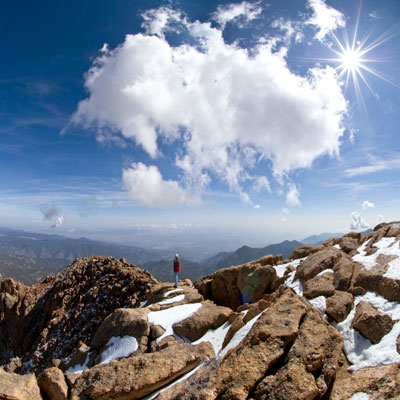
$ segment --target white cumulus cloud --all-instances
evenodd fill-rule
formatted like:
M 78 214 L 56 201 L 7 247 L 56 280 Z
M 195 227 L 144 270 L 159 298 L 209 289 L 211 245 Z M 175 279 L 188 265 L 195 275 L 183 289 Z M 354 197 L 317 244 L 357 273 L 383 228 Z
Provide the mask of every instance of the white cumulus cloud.
M 127 35 L 124 42 L 111 51 L 105 47 L 85 77 L 85 86 L 90 96 L 80 102 L 71 122 L 95 129 L 98 139 L 102 140 L 106 137 L 130 139 L 141 147 L 155 160 L 161 155 L 163 143 L 176 143 L 175 165 L 180 171 L 179 181 L 163 181 L 156 167 L 146 167 L 145 171 L 158 179 L 159 186 L 173 188 L 174 199 L 171 203 L 182 204 L 184 190 L 200 191 L 214 178 L 223 182 L 245 202 L 250 202 L 249 194 L 243 192 L 243 183 L 260 175 L 253 170 L 264 161 L 266 172 L 278 178 L 300 168 L 310 167 L 315 159 L 323 155 L 335 156 L 339 153 L 340 139 L 344 132 L 343 119 L 347 111 L 347 105 L 334 68 L 318 66 L 309 70 L 305 77 L 290 71 L 286 61 L 287 48 L 277 49 L 272 38 L 250 49 L 241 48 L 236 42 L 228 44 L 224 40 L 221 29 L 199 21 L 190 22 L 182 12 L 163 7 L 145 13 L 145 33 Z M 256 3 L 254 10 L 246 3 L 240 3 L 244 13 L 240 14 L 235 8 L 219 9 L 214 17 L 225 23 L 236 15 L 256 16 L 259 11 Z M 163 35 L 169 30 L 184 32 L 190 39 L 179 45 L 171 45 Z M 144 172 L 142 163 L 124 171 L 125 187 L 136 186 L 126 181 L 131 173 L 138 179 L 139 171 Z M 129 189 L 129 195 L 143 204 L 155 204 L 162 200 L 155 194 L 149 201 Z M 297 188 L 290 186 L 287 198 L 288 205 L 296 205 L 299 201 Z M 269 186 L 265 177 L 264 187 Z
M 315 26 L 318 30 L 315 36 L 317 40 L 323 41 L 327 35 L 336 29 L 345 27 L 346 24 L 344 15 L 339 11 L 327 5 L 324 0 L 308 0 L 309 7 L 313 10 L 313 14 L 305 23 Z
M 262 9 L 259 4 L 259 2 L 254 3 L 250 3 L 246 1 L 241 2 L 243 3 L 234 3 L 223 5 L 218 6 L 217 11 L 213 15 L 213 19 L 220 24 L 223 29 L 228 22 L 236 22 L 239 26 L 243 26 L 247 22 L 251 21 L 258 17 L 261 13 Z
M 58 216 L 55 220 L 53 224 L 50 226 L 53 228 L 58 228 L 62 226 L 64 222 L 64 217 L 62 216 Z
M 179 186 L 178 182 L 171 180 L 164 180 L 160 172 L 156 166 L 147 166 L 139 162 L 140 163 L 135 163 L 129 168 L 123 170 L 123 180 L 125 189 L 128 191 L 128 196 L 130 199 L 138 204 L 150 207 L 169 207 L 178 206 L 184 204 L 187 200 L 185 191 Z
M 369 228 L 369 224 L 362 218 L 361 214 L 355 211 L 351 213 L 351 218 L 350 229 L 353 230 L 358 230 L 365 229 Z
M 363 202 L 362 207 L 365 210 L 369 208 L 374 208 L 375 206 L 374 204 L 366 200 L 366 201 Z

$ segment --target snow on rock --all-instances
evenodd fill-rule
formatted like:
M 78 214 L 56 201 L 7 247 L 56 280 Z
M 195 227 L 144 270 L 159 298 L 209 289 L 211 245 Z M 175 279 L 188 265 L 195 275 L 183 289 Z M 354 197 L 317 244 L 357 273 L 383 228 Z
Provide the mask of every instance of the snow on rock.
M 364 295 L 355 297 L 354 306 L 352 310 L 344 321 L 335 325 L 344 338 L 344 347 L 348 360 L 353 364 L 348 370 L 355 371 L 362 368 L 395 363 L 400 363 L 400 354 L 397 352 L 396 343 L 397 338 L 400 334 L 400 321 L 395 324 L 390 332 L 382 338 L 380 342 L 376 344 L 372 344 L 369 340 L 363 337 L 358 331 L 354 330 L 351 326 L 354 317 L 357 304 L 361 301 L 367 301 L 380 311 L 389 314 L 393 319 L 397 319 L 400 314 L 400 304 L 396 302 L 390 302 L 377 294 L 372 292 L 368 292 Z
M 303 290 L 302 285 L 299 279 L 295 281 L 293 281 L 295 274 L 296 271 L 292 271 L 288 276 L 288 279 L 285 281 L 285 285 L 292 288 L 296 293 L 297 294 L 301 296 L 303 295 Z
M 341 248 L 339 244 L 337 244 L 332 247 L 336 248 L 340 250 Z
M 68 369 L 67 372 L 70 372 L 80 374 L 84 371 L 88 369 L 87 363 L 89 362 L 90 358 L 89 347 L 86 351 L 88 352 L 84 363 L 82 364 L 78 364 Z
M 163 296 L 166 297 L 167 297 L 171 294 L 183 291 L 183 289 L 178 288 L 176 289 L 175 289 L 165 292 Z
M 196 341 L 192 343 L 194 345 L 199 344 L 202 342 L 210 342 L 212 345 L 216 354 L 218 355 L 222 348 L 223 343 L 226 335 L 231 325 L 228 321 L 215 330 L 210 330 L 205 333 L 201 338 Z
M 326 309 L 326 300 L 325 296 L 319 296 L 317 297 L 312 299 L 308 299 L 309 303 L 310 303 L 315 307 L 320 310 L 322 314 L 324 314 Z
M 106 345 L 108 348 L 102 352 L 101 356 L 101 360 L 100 364 L 104 364 L 120 358 L 127 357 L 138 349 L 138 343 L 136 338 L 131 336 L 125 336 L 121 337 L 113 337 L 108 341 Z
M 284 276 L 284 273 L 287 267 L 290 265 L 294 267 L 297 267 L 300 263 L 301 261 L 305 259 L 306 258 L 300 258 L 302 259 L 297 259 L 291 262 L 279 265 L 272 266 L 274 267 L 277 274 L 280 278 Z
M 183 294 L 170 298 L 171 299 L 166 299 L 157 303 L 157 304 L 161 305 L 165 305 L 170 304 L 184 300 L 184 296 L 185 297 Z
M 362 392 L 356 392 L 358 393 L 354 393 L 348 400 L 369 400 L 370 396 L 366 393 Z
M 142 398 L 142 400 L 150 400 L 154 399 L 161 393 L 181 382 L 193 375 L 197 370 L 204 366 L 204 362 L 202 362 L 196 367 L 187 373 L 177 379 L 166 386 L 147 396 Z
M 358 250 L 359 254 L 357 254 L 352 257 L 353 261 L 356 261 L 360 263 L 368 270 L 372 269 L 377 263 L 377 259 L 380 255 L 395 256 L 398 258 L 389 263 L 389 269 L 384 276 L 390 277 L 397 276 L 392 279 L 400 279 L 400 271 L 397 269 L 400 264 L 398 257 L 400 258 L 400 248 L 397 246 L 393 246 L 397 239 L 394 237 L 384 237 L 372 246 L 377 247 L 377 250 L 374 254 L 370 255 L 366 255 L 365 249 L 369 241 L 369 240 L 364 243 Z M 385 275 L 387 274 L 392 276 Z
M 257 315 L 252 319 L 244 326 L 236 332 L 230 341 L 225 347 L 222 351 L 219 352 L 218 357 L 222 359 L 231 349 L 233 349 L 238 346 L 241 342 L 246 336 L 260 316 L 266 311 L 264 309 L 264 311 L 260 313 Z
M 186 304 L 177 306 L 163 310 L 159 311 L 153 311 L 148 314 L 148 319 L 150 324 L 162 326 L 165 330 L 165 333 L 156 340 L 157 343 L 167 336 L 173 335 L 173 331 L 172 326 L 177 323 L 178 323 L 191 316 L 198 310 L 201 308 L 202 304 L 200 303 L 194 303 L 192 304 Z
M 334 273 L 333 269 L 326 269 L 322 271 L 315 276 L 319 276 L 323 275 L 328 272 Z

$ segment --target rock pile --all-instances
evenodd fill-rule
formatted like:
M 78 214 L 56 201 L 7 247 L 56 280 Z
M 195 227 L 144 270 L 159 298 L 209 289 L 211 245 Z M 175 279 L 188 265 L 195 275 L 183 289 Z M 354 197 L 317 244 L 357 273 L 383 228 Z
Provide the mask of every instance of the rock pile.
M 79 259 L 56 277 L 50 277 L 31 288 L 9 280 L 3 280 L 0 293 L 0 350 L 4 369 L 0 369 L 0 397 L 10 399 L 82 400 L 87 399 L 173 399 L 224 400 L 333 399 L 400 399 L 400 247 L 400 223 L 378 225 L 371 234 L 350 233 L 339 239 L 331 239 L 318 246 L 307 245 L 295 250 L 288 260 L 270 256 L 245 264 L 222 269 L 195 282 L 182 281 L 176 290 L 171 284 L 157 282 L 149 273 L 112 258 Z M 37 375 L 18 375 L 12 372 L 33 372 Z

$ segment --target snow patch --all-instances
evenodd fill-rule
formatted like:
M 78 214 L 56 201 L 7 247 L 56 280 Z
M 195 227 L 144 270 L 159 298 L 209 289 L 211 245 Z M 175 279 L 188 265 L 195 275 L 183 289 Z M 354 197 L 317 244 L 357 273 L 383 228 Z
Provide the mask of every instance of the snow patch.
M 341 246 L 338 244 L 336 244 L 332 247 L 340 250 L 341 250 Z
M 372 269 L 377 263 L 377 259 L 381 254 L 384 255 L 400 257 L 400 250 L 399 246 L 392 245 L 396 242 L 396 237 L 384 237 L 372 246 L 377 247 L 377 250 L 374 254 L 370 255 L 366 255 L 365 249 L 368 243 L 371 239 L 364 243 L 358 250 L 359 254 L 357 254 L 352 257 L 353 261 L 356 261 L 360 263 L 368 270 Z M 384 276 L 390 277 L 394 276 L 396 277 L 391 279 L 400 279 L 400 271 L 397 269 L 400 264 L 398 258 L 389 263 L 389 268 L 387 272 Z
M 313 299 L 308 299 L 309 303 L 310 303 L 315 307 L 320 310 L 322 314 L 324 314 L 326 309 L 326 300 L 325 296 L 320 296 Z
M 157 303 L 157 304 L 161 305 L 165 305 L 170 304 L 184 300 L 184 297 L 186 297 L 182 294 L 169 299 L 166 299 Z
M 292 288 L 298 295 L 302 296 L 303 294 L 302 284 L 301 283 L 299 279 L 293 282 L 295 274 L 296 271 L 294 271 L 289 274 L 287 279 L 284 284 L 287 286 Z
M 241 342 L 246 336 L 253 326 L 254 324 L 258 319 L 266 310 L 264 310 L 264 311 L 257 315 L 252 319 L 244 326 L 236 332 L 230 341 L 223 350 L 219 352 L 218 357 L 222 359 L 231 349 L 233 349 L 238 346 Z
M 348 400 L 369 400 L 370 397 L 369 394 L 362 392 L 356 392 L 358 393 L 354 393 Z
M 326 269 L 322 271 L 315 276 L 319 276 L 323 275 L 328 272 L 334 273 L 333 269 Z
M 400 333 L 400 321 L 395 324 L 390 332 L 382 338 L 380 342 L 376 344 L 372 344 L 369 340 L 365 338 L 357 331 L 351 327 L 354 318 L 356 306 L 362 301 L 367 301 L 379 310 L 390 315 L 392 319 L 396 319 L 400 312 L 400 304 L 396 302 L 390 302 L 378 294 L 372 292 L 368 292 L 364 295 L 355 297 L 354 306 L 352 310 L 344 321 L 335 325 L 344 338 L 344 347 L 348 360 L 353 364 L 348 370 L 355 371 L 367 367 L 371 367 L 396 363 L 400 363 L 400 354 L 398 354 L 396 346 L 396 340 Z
M 148 314 L 148 320 L 150 324 L 162 326 L 165 332 L 162 336 L 156 339 L 157 343 L 165 337 L 173 334 L 172 326 L 188 318 L 201 308 L 202 304 L 200 303 L 195 303 L 191 304 L 186 304 L 163 310 L 159 311 L 153 311 Z
M 179 288 L 175 289 L 168 291 L 164 293 L 163 297 L 167 297 L 171 294 L 178 292 L 183 291 L 183 289 L 182 289 Z
M 102 352 L 101 356 L 101 360 L 100 364 L 104 364 L 120 358 L 127 357 L 138 349 L 138 343 L 136 338 L 131 336 L 124 336 L 122 337 L 113 337 L 107 342 L 106 346 L 110 346 L 106 350 Z
M 215 330 L 210 330 L 205 333 L 201 338 L 191 344 L 195 345 L 199 344 L 203 342 L 207 342 L 207 341 L 211 343 L 214 349 L 215 354 L 218 355 L 222 348 L 223 343 L 225 339 L 227 333 L 231 325 L 228 321 Z
M 273 266 L 274 267 L 277 274 L 280 278 L 284 276 L 284 273 L 286 269 L 289 265 L 293 265 L 291 266 L 296 267 L 300 264 L 301 261 L 305 259 L 306 258 L 300 258 L 302 259 L 297 259 L 291 262 L 279 265 Z

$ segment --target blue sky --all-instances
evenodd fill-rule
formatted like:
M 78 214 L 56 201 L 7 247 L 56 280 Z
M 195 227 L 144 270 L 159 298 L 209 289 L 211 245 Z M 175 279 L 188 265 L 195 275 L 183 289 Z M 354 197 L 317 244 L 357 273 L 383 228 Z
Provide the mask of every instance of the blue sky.
M 395 0 L 354 2 L 321 0 L 237 2 L 191 1 L 23 1 L 3 2 L 0 6 L 0 198 L 0 226 L 150 245 L 152 240 L 166 243 L 191 237 L 198 242 L 202 236 L 213 243 L 263 245 L 286 238 L 297 239 L 316 233 L 364 230 L 380 222 L 399 219 L 399 122 L 400 4 Z

